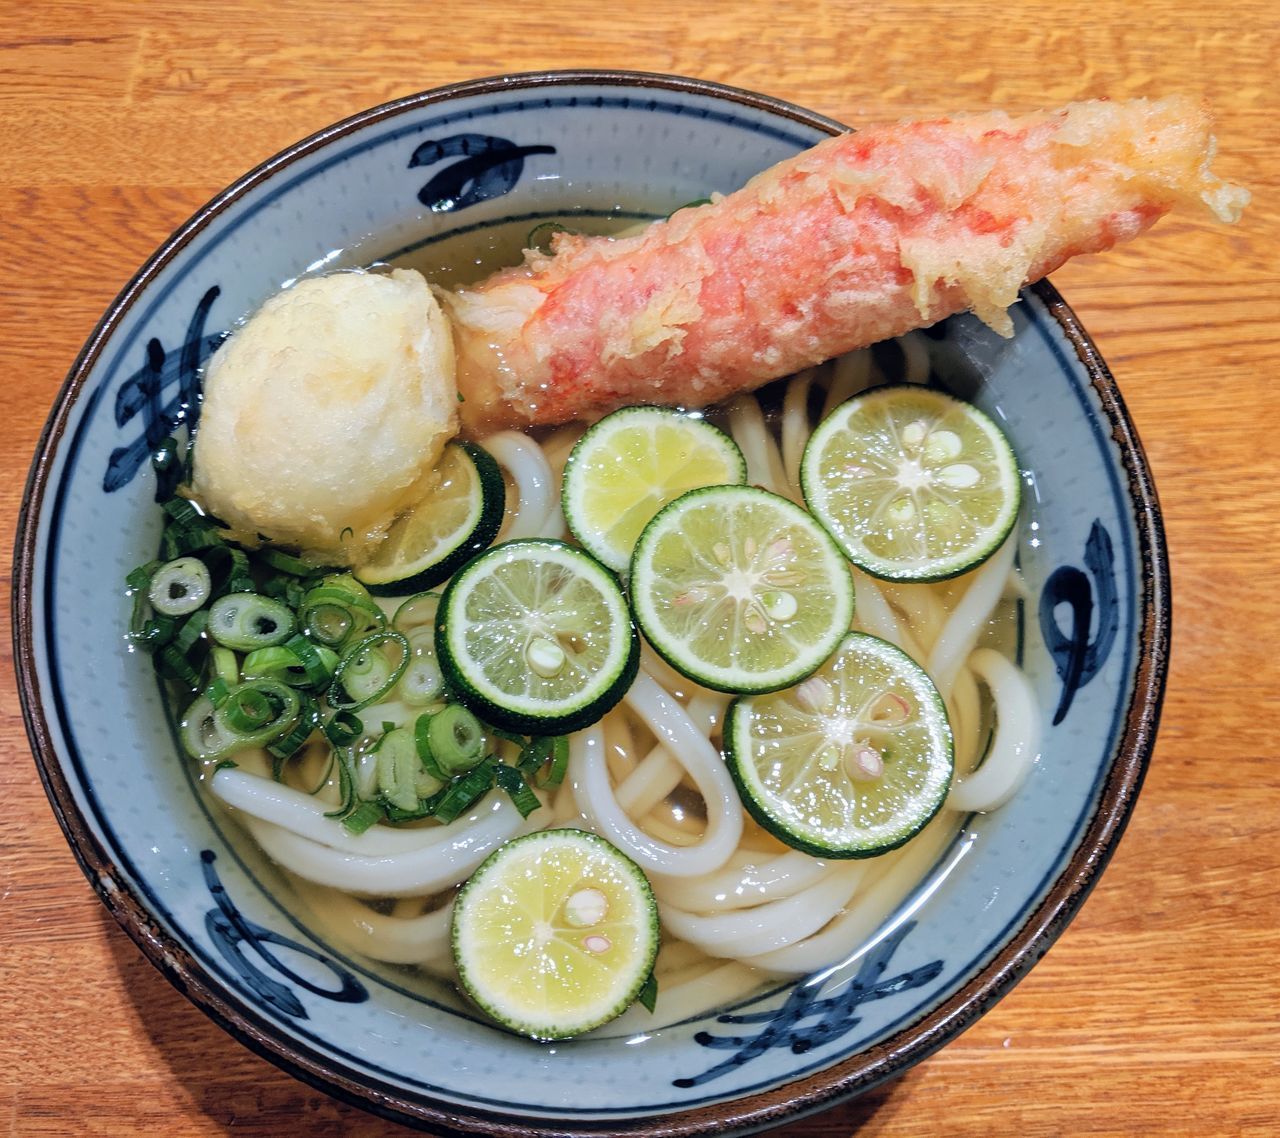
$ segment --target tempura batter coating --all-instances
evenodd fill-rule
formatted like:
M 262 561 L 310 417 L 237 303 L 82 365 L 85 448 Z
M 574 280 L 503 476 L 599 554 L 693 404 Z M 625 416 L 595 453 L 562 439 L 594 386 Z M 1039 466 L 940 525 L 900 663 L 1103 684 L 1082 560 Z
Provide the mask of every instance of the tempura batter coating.
M 355 564 L 375 548 L 399 512 L 419 503 L 434 485 L 434 468 L 444 445 L 457 431 L 452 343 L 444 317 L 424 279 L 416 271 L 398 270 L 386 275 L 346 272 L 302 281 L 269 299 L 212 357 L 205 372 L 203 408 L 195 452 L 192 493 L 229 527 L 236 541 L 252 546 L 264 540 L 293 547 L 320 564 Z
M 1104 250 L 1141 232 L 1176 204 L 1190 202 L 1232 222 L 1248 200 L 1248 192 L 1222 182 L 1208 170 L 1214 147 L 1207 114 L 1195 100 L 1175 97 L 1154 101 L 1092 102 L 1020 117 L 996 113 L 870 128 L 831 139 L 766 171 L 716 204 L 681 211 L 634 237 L 616 240 L 560 235 L 551 256 L 529 251 L 524 264 L 442 297 L 454 328 L 464 425 L 470 430 L 595 418 L 623 404 L 644 403 L 702 406 L 826 359 L 970 309 L 1004 335 L 1013 327 L 1006 311 L 1023 285 L 1041 278 L 1074 255 Z

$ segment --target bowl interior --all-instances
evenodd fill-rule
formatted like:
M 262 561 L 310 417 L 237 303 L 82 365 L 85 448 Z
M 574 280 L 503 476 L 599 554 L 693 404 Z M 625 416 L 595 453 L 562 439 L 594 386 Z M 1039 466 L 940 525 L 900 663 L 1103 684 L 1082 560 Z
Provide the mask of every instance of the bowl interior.
M 225 330 L 291 279 L 345 265 L 395 260 L 471 276 L 541 220 L 570 213 L 606 228 L 742 185 L 753 173 L 824 137 L 834 124 L 770 100 L 688 81 L 605 75 L 556 75 L 467 85 L 383 107 L 326 131 L 253 172 L 185 226 L 121 295 L 75 368 L 41 445 L 20 538 L 16 608 L 22 690 L 33 742 L 52 801 L 91 880 L 133 936 L 194 1001 L 278 1063 L 370 1108 L 455 1129 L 621 1128 L 658 1115 L 670 1133 L 762 1124 L 874 1084 L 927 1054 L 991 1004 L 1040 955 L 1074 912 L 1121 829 L 1148 754 L 1162 682 L 1166 621 L 1162 539 L 1144 464 L 1109 378 L 1066 307 L 1048 286 L 1024 292 L 1009 341 L 967 317 L 951 319 L 917 340 L 949 387 L 973 398 L 1006 426 L 1026 473 L 1028 509 L 1017 552 L 1028 592 L 1019 605 L 1018 650 L 1044 719 L 1041 752 L 1021 792 L 995 814 L 973 817 L 919 868 L 920 886 L 845 961 L 803 982 L 772 984 L 744 999 L 655 1029 L 616 1028 L 549 1048 L 513 1038 L 480 1019 L 447 987 L 410 971 L 359 959 L 313 936 L 276 872 L 199 793 L 175 743 L 151 669 L 126 644 L 125 573 L 153 556 L 161 526 L 149 453 L 192 409 L 200 364 Z

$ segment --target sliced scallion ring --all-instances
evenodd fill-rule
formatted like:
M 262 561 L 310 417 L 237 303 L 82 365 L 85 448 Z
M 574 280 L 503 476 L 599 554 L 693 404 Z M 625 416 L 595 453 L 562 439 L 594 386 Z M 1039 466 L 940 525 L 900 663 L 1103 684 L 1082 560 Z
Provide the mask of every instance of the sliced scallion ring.
M 410 657 L 409 643 L 403 634 L 389 630 L 372 634 L 357 642 L 343 655 L 333 676 L 328 695 L 329 704 L 336 709 L 354 712 L 379 701 L 398 683 L 408 665 Z
M 424 769 L 418 754 L 412 728 L 397 728 L 384 735 L 377 749 L 377 779 L 379 791 L 387 802 L 398 809 L 408 812 L 417 811 L 420 799 L 442 790 L 443 782 Z
M 393 628 L 408 635 L 418 628 L 433 628 L 441 597 L 440 593 L 432 591 L 418 593 L 405 599 L 397 609 L 392 619 Z
M 216 706 L 208 694 L 200 695 L 188 709 L 180 725 L 180 736 L 184 747 L 191 756 L 202 761 L 218 760 L 245 749 L 267 746 L 288 734 L 298 722 L 302 707 L 299 695 L 286 685 L 267 680 L 253 680 L 237 686 Z M 257 720 L 253 726 L 241 729 L 235 724 L 247 722 Z
M 179 616 L 189 614 L 200 608 L 209 597 L 211 589 L 211 577 L 208 569 L 200 559 L 188 556 L 171 561 L 159 567 L 150 580 L 148 598 L 155 611 L 167 616 Z
M 427 729 L 427 742 L 435 765 L 446 778 L 465 773 L 475 768 L 483 758 L 486 740 L 483 727 L 471 712 L 459 704 L 450 704 L 430 718 Z
M 347 574 L 327 578 L 306 592 L 299 607 L 298 617 L 302 630 L 313 640 L 333 648 L 386 626 L 386 616 L 363 586 Z
M 406 634 L 411 653 L 409 663 L 398 685 L 397 694 L 405 703 L 415 707 L 422 707 L 440 700 L 444 697 L 446 685 L 436 652 L 433 630 L 428 626 Z
M 292 610 L 282 602 L 253 593 L 234 593 L 220 598 L 211 605 L 208 633 L 219 645 L 239 651 L 249 652 L 255 649 L 282 644 L 294 633 L 295 618 Z

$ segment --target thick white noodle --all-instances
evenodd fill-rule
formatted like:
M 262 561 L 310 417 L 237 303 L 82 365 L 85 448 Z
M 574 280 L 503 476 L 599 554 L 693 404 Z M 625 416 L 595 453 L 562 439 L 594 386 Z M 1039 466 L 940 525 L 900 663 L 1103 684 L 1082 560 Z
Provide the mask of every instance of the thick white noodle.
M 792 975 L 810 973 L 839 961 L 868 940 L 922 878 L 954 835 L 955 815 L 943 815 L 899 850 L 867 863 L 856 863 L 867 868 L 866 888 L 850 899 L 843 912 L 817 933 L 782 948 L 754 954 L 739 954 L 744 962 L 768 971 Z
M 637 1003 L 617 1019 L 597 1030 L 597 1036 L 611 1036 L 654 1029 L 679 1020 L 687 1020 L 742 996 L 760 986 L 759 974 L 737 962 L 725 960 L 713 967 L 696 969 L 689 979 L 677 978 L 673 984 L 660 980 L 658 1003 L 653 1014 Z
M 904 642 L 904 629 L 875 579 L 857 568 L 851 568 L 855 591 L 855 612 L 857 621 L 864 630 L 894 644 L 905 651 Z
M 743 395 L 733 400 L 729 407 L 729 424 L 731 433 L 746 461 L 748 482 L 785 497 L 790 497 L 791 492 L 781 455 L 771 433 L 767 428 L 757 399 L 751 395 Z
M 620 807 L 633 818 L 645 816 L 678 785 L 684 776 L 684 767 L 665 746 L 655 746 L 616 787 L 615 796 Z
M 959 668 L 968 656 L 1004 592 L 1011 569 L 1017 541 L 1012 534 L 997 552 L 975 571 L 969 585 L 943 626 L 925 664 L 926 669 L 945 698 Z
M 797 501 L 802 499 L 800 468 L 804 448 L 812 429 L 808 409 L 808 400 L 816 369 L 808 368 L 794 376 L 787 384 L 784 399 L 781 432 L 781 444 L 783 463 L 787 480 Z
M 716 870 L 726 862 L 738 845 L 744 821 L 735 788 L 719 753 L 682 708 L 654 679 L 641 669 L 626 697 L 627 704 L 647 725 L 658 741 L 679 759 L 706 804 L 707 824 L 701 840 L 690 847 L 677 847 L 649 836 L 621 809 L 609 780 L 600 725 L 578 732 L 570 737 L 570 775 L 579 809 L 592 828 L 626 852 L 645 869 L 672 876 L 695 876 Z
M 952 730 L 955 753 L 957 774 L 962 775 L 969 772 L 978 761 L 979 733 L 982 722 L 981 700 L 979 688 L 971 667 L 972 657 L 956 675 L 947 703 L 948 715 Z
M 686 705 L 686 710 L 690 718 L 697 724 L 698 728 L 710 737 L 718 736 L 721 732 L 724 719 L 731 697 L 727 694 L 696 687 L 692 696 Z
M 294 887 L 330 938 L 347 948 L 369 958 L 392 964 L 421 964 L 449 959 L 451 955 L 450 938 L 452 902 L 437 910 L 413 917 L 390 916 L 378 913 L 348 894 L 299 880 Z
M 912 332 L 899 337 L 897 341 L 904 353 L 905 363 L 904 382 L 922 384 L 927 382 L 931 370 L 930 355 L 927 342 L 924 336 L 918 332 Z
M 501 540 L 542 536 L 550 523 L 554 526 L 554 513 L 559 508 L 556 479 L 540 445 L 517 431 L 503 431 L 486 437 L 481 444 L 510 475 L 515 485 L 517 497 L 516 511 L 499 535 Z
M 820 415 L 820 421 L 828 416 L 835 407 L 866 388 L 872 380 L 872 356 L 869 349 L 863 349 L 838 358 L 832 364 L 833 375 Z
M 691 879 L 668 879 L 655 874 L 652 883 L 659 900 L 689 912 L 705 913 L 750 907 L 792 895 L 815 884 L 827 874 L 830 864 L 799 851 L 792 851 L 772 856 L 754 856 L 740 850 L 730 861 L 727 867 L 713 874 Z
M 350 854 L 299 836 L 272 823 L 246 817 L 247 828 L 266 853 L 286 869 L 304 879 L 360 895 L 394 897 L 429 894 L 460 883 L 496 848 L 520 834 L 542 827 L 550 813 L 543 808 L 524 820 L 504 793 L 496 791 L 485 797 L 476 809 L 437 831 L 442 837 L 434 844 L 402 853 L 378 855 Z
M 249 816 L 274 824 L 294 834 L 339 851 L 363 855 L 384 856 L 409 852 L 438 844 L 444 827 L 409 829 L 375 826 L 360 835 L 352 834 L 338 819 L 324 816 L 331 806 L 303 792 L 238 768 L 224 768 L 213 775 L 210 785 L 213 794 L 226 805 Z
M 936 641 L 947 615 L 941 592 L 947 585 L 909 584 L 891 584 L 886 582 L 882 587 L 886 599 L 893 608 L 904 615 L 907 626 L 919 645 L 931 645 Z
M 856 861 L 829 865 L 815 884 L 788 897 L 747 909 L 707 915 L 689 912 L 667 904 L 661 911 L 662 924 L 679 936 L 714 956 L 741 957 L 746 946 L 763 951 L 772 951 L 794 944 L 823 928 L 840 912 L 857 887 L 867 868 Z
M 990 811 L 1005 803 L 1020 786 L 1038 752 L 1040 715 L 1034 692 L 1027 677 L 1006 657 L 991 649 L 978 649 L 970 656 L 969 665 L 989 688 L 995 705 L 996 725 L 994 740 L 984 761 L 976 771 L 957 781 L 951 790 L 946 804 L 953 809 L 963 811 Z

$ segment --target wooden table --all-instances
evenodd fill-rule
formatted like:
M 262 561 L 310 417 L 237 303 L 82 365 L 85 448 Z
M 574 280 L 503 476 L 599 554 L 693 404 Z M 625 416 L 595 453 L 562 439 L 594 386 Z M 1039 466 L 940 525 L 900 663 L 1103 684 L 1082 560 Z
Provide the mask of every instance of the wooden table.
M 70 2 L 0 5 L 0 508 L 11 523 L 40 426 L 81 342 L 128 275 L 179 222 L 240 173 L 294 140 L 361 108 L 441 83 L 505 71 L 603 66 L 676 72 L 756 88 L 853 123 L 992 106 L 1026 109 L 1081 97 L 1203 92 L 1219 114 L 1220 172 L 1251 187 L 1256 201 L 1234 231 L 1175 217 L 1129 249 L 1071 264 L 1054 276 L 1115 370 L 1156 474 L 1171 547 L 1176 616 L 1175 648 L 1160 738 L 1142 798 L 1111 869 L 1068 933 L 1018 989 L 962 1038 L 888 1088 L 788 1130 L 813 1135 L 1268 1135 L 1280 1133 L 1280 799 L 1276 749 L 1280 549 L 1280 101 L 1276 95 L 1280 18 L 1264 0 L 1020 4 L 995 17 L 986 2 L 886 3 L 649 0 L 624 20 L 625 7 L 566 0 L 371 4 Z M 40 789 L 13 691 L 10 637 L 3 637 L 0 789 L 0 1127 L 15 1135 L 376 1135 L 407 1132 L 325 1098 L 247 1052 L 173 991 L 104 912 L 76 867 Z

